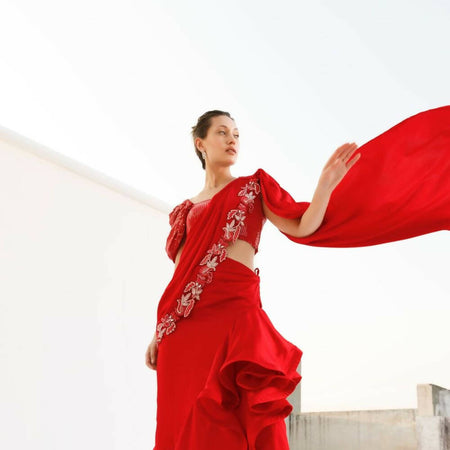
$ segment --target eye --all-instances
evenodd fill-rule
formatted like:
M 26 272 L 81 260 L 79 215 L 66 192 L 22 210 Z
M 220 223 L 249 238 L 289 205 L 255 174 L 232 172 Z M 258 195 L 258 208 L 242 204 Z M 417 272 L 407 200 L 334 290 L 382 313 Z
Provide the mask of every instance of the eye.
M 234 136 L 237 138 L 239 138 L 239 134 L 238 134 Z

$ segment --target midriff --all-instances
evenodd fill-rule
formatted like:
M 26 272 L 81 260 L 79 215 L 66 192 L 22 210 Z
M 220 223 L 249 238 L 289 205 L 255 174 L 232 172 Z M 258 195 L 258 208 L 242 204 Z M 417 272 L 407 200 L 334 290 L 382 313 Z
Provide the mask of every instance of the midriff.
M 227 258 L 235 260 L 243 264 L 253 271 L 253 267 L 255 251 L 251 244 L 238 238 L 235 242 L 229 244 L 227 248 Z M 181 255 L 182 250 L 184 246 L 184 241 L 180 246 L 180 247 L 175 260 L 175 270 Z

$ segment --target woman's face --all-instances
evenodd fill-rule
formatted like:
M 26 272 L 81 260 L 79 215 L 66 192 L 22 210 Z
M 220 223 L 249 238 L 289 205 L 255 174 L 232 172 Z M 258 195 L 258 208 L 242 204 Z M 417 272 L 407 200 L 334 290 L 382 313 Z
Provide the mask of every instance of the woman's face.
M 226 115 L 216 116 L 211 118 L 211 125 L 205 139 L 197 138 L 197 147 L 201 151 L 206 153 L 205 165 L 216 166 L 229 166 L 236 162 L 240 147 L 239 140 L 239 133 L 234 121 Z

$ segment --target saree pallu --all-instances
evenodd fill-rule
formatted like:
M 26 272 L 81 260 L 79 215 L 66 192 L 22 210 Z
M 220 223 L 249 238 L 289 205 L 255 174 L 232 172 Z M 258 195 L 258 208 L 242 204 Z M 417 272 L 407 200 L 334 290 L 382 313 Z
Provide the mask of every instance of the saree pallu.
M 262 308 L 259 274 L 238 261 L 228 258 L 219 265 L 214 275 L 214 282 L 206 286 L 202 294 L 202 298 L 190 315 L 188 320 L 180 321 L 176 333 L 171 334 L 170 339 L 164 339 L 159 349 L 157 367 L 158 375 L 158 401 L 156 443 L 154 450 L 214 449 L 219 450 L 289 450 L 284 418 L 292 411 L 292 406 L 286 399 L 302 378 L 296 370 L 303 352 L 279 334 Z

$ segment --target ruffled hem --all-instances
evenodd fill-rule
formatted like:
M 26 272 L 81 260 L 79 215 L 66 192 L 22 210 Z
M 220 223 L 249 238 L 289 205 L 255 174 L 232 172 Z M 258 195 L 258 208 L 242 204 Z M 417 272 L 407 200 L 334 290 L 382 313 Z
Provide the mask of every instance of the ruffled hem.
M 292 393 L 302 377 L 297 371 L 302 355 L 302 351 L 282 336 L 275 328 L 263 309 L 256 308 L 243 313 L 236 319 L 223 344 L 218 350 L 212 363 L 205 386 L 197 397 L 177 440 L 176 450 L 187 449 L 205 450 L 211 448 L 212 442 L 216 450 L 254 450 L 263 448 L 257 438 L 265 428 L 288 416 L 293 408 L 286 398 Z M 280 444 L 280 448 L 271 446 L 272 450 L 285 449 L 286 445 Z M 280 443 L 286 442 L 286 436 L 280 436 Z

